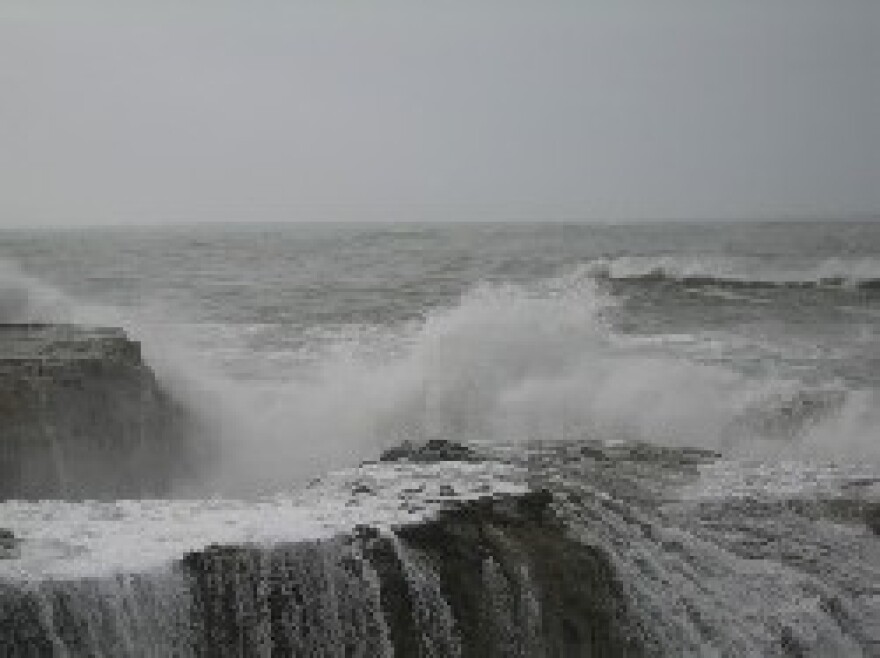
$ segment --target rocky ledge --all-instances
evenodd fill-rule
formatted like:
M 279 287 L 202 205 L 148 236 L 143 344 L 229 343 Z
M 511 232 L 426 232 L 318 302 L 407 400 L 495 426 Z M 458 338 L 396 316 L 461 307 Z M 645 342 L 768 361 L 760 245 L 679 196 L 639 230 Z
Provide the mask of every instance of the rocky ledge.
M 0 562 L 0 655 L 191 656 L 458 656 L 462 657 L 640 655 L 641 648 L 611 556 L 602 548 L 574 540 L 557 515 L 552 497 L 545 489 L 528 485 L 528 470 L 454 443 L 434 444 L 429 450 L 462 455 L 463 459 L 385 461 L 332 473 L 299 491 L 254 500 L 8 501 L 0 506 L 15 554 Z
M 122 330 L 47 324 L 2 324 L 0 332 L 0 499 L 126 497 L 164 494 L 188 462 L 183 447 L 189 431 L 187 415 L 160 387 L 152 370 L 142 362 L 140 344 L 129 339 Z
M 630 627 L 622 592 L 608 557 L 600 550 L 570 540 L 550 508 L 551 496 L 542 490 L 523 494 L 488 497 L 452 506 L 432 519 L 386 530 L 360 525 L 353 533 L 322 542 L 262 548 L 253 546 L 215 546 L 187 555 L 182 564 L 192 581 L 201 652 L 213 656 L 257 655 L 259 646 L 282 655 L 461 656 L 465 657 L 639 655 L 639 647 L 626 631 Z
M 274 543 L 223 543 L 187 552 L 167 569 L 24 584 L 0 580 L 0 649 L 15 655 L 64 655 L 289 656 L 459 656 L 463 657 L 542 656 L 636 656 L 642 651 L 628 631 L 631 626 L 623 592 L 607 553 L 570 539 L 551 507 L 552 496 L 540 489 L 451 502 L 434 515 L 399 525 L 360 525 L 326 538 Z
M 16 555 L 0 561 L 0 655 L 349 656 L 466 656 L 877 655 L 880 644 L 880 545 L 875 534 L 880 481 L 872 466 L 737 460 L 704 450 L 585 440 L 476 448 L 436 443 L 428 451 L 463 455 L 463 459 L 412 459 L 423 447 L 405 449 L 406 457 L 333 473 L 302 490 L 254 500 L 18 501 L 0 502 L 0 516 Z
M 482 459 L 475 450 L 460 443 L 443 439 L 432 439 L 422 443 L 415 443 L 407 440 L 400 445 L 389 448 L 381 453 L 380 462 L 399 462 L 404 461 L 422 463 L 449 461 L 477 461 Z

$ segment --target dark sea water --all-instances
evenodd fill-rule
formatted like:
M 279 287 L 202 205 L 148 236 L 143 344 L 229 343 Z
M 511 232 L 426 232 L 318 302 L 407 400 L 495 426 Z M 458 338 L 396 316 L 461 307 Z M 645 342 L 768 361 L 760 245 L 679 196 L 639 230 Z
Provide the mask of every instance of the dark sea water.
M 77 504 L 6 501 L 0 512 L 36 549 L 0 574 L 19 582 L 151 568 L 207 541 L 271 540 L 280 531 L 308 537 L 363 514 L 323 488 L 287 495 L 313 476 L 353 465 L 402 440 L 439 438 L 487 443 L 513 457 L 503 465 L 457 466 L 442 474 L 458 489 L 507 485 L 508 468 L 523 466 L 555 495 L 557 509 L 573 536 L 608 553 L 652 655 L 880 655 L 880 542 L 864 520 L 880 499 L 880 223 L 813 222 L 616 225 L 301 225 L 0 232 L 0 321 L 46 320 L 121 325 L 143 343 L 145 355 L 167 386 L 208 422 L 218 456 L 203 486 L 227 497 L 205 500 L 203 488 L 188 500 Z M 723 456 L 695 466 L 660 450 L 664 446 L 709 448 Z M 150 610 L 165 620 L 175 586 L 160 583 Z M 371 514 L 390 523 L 401 513 L 394 495 L 387 510 L 377 501 Z M 594 459 L 581 449 L 582 441 L 604 442 L 613 455 Z M 412 486 L 376 470 L 376 489 Z M 340 476 L 338 489 L 349 495 L 351 482 Z M 277 496 L 251 504 L 252 492 Z
M 121 324 L 142 341 L 155 364 L 184 388 L 223 397 L 225 439 L 266 481 L 286 477 L 256 455 L 280 450 L 297 462 L 298 473 L 349 462 L 402 438 L 549 440 L 570 437 L 639 439 L 661 444 L 710 446 L 738 453 L 769 451 L 842 460 L 880 457 L 880 223 L 827 223 L 591 225 L 284 225 L 6 232 L 0 235 L 2 313 L 7 319 L 38 318 Z

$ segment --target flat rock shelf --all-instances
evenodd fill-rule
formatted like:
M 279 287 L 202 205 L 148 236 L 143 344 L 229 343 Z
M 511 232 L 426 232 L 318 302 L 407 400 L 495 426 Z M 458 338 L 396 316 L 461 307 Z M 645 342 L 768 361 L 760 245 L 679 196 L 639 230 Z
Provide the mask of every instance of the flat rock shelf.
M 0 324 L 0 499 L 23 498 L 109 498 L 164 494 L 191 464 L 187 457 L 187 440 L 193 429 L 190 417 L 161 388 L 152 370 L 143 362 L 139 343 L 129 339 L 121 329 L 49 324 Z
M 250 500 L 74 502 L 7 502 L 0 510 L 21 541 L 17 558 L 0 561 L 0 651 L 3 655 L 176 656 L 498 656 L 639 655 L 637 643 L 627 635 L 627 608 L 607 554 L 571 539 L 553 511 L 551 494 L 529 488 L 527 470 L 499 460 L 475 462 L 380 463 L 334 473 L 295 494 Z

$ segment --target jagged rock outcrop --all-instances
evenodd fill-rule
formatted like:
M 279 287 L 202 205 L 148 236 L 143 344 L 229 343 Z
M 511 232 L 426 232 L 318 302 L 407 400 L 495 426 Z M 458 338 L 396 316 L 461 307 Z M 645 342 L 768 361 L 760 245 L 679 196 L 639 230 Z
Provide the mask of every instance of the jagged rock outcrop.
M 389 448 L 382 452 L 379 460 L 385 462 L 407 461 L 423 463 L 428 462 L 453 461 L 475 461 L 480 458 L 473 449 L 460 443 L 441 439 L 432 439 L 422 443 L 404 442 L 400 445 Z
M 21 498 L 62 498 L 127 497 L 164 494 L 177 476 L 191 465 L 186 456 L 186 438 L 190 429 L 188 416 L 159 386 L 152 370 L 142 362 L 139 343 L 129 339 L 121 329 L 85 328 L 68 325 L 0 324 L 0 499 Z

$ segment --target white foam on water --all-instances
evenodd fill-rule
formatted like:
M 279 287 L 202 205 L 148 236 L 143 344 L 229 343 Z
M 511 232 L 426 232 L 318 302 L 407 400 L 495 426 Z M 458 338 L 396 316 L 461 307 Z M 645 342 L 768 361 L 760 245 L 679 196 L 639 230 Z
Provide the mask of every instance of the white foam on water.
M 153 500 L 83 501 L 0 501 L 1 526 L 12 530 L 21 542 L 19 558 L 0 560 L 0 579 L 15 580 L 61 579 L 142 572 L 167 566 L 187 553 L 214 544 L 247 544 L 269 545 L 326 538 L 351 530 L 361 524 L 386 528 L 423 520 L 441 509 L 460 502 L 494 495 L 526 492 L 524 471 L 496 462 L 441 462 L 432 464 L 382 463 L 334 472 L 303 490 L 252 499 Z

